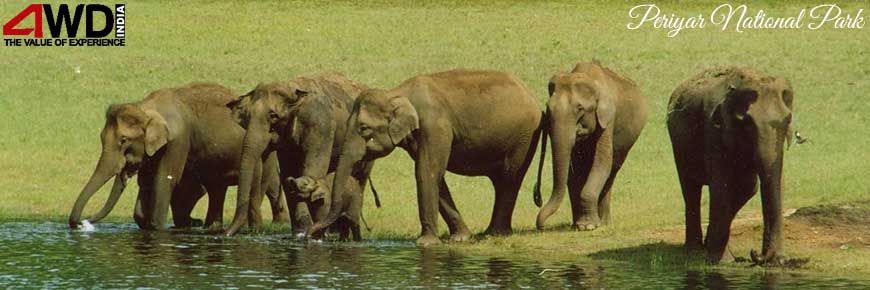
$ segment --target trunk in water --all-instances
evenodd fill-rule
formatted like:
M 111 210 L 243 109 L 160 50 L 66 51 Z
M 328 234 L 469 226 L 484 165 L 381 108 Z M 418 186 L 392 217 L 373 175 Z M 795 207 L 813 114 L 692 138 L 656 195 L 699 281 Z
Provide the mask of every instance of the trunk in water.
M 757 150 L 759 163 L 758 167 L 761 186 L 762 209 L 764 222 L 762 254 L 760 262 L 765 262 L 782 255 L 783 224 L 782 209 L 782 194 L 781 190 L 783 162 L 783 149 L 784 131 L 767 127 L 759 130 Z
M 109 179 L 117 174 L 123 166 L 122 156 L 118 153 L 103 151 L 98 162 L 97 166 L 89 180 L 80 193 L 71 212 L 68 220 L 70 228 L 74 229 L 78 227 L 81 221 L 81 216 L 82 212 L 89 200 Z
M 345 140 L 336 170 L 332 186 L 331 205 L 329 212 L 325 220 L 316 222 L 309 231 L 308 236 L 317 234 L 328 227 L 338 219 L 344 211 L 347 205 L 345 200 L 341 197 L 345 194 L 347 181 L 350 177 L 355 165 L 360 161 L 365 154 L 365 144 L 363 139 L 349 131 Z
M 122 173 L 115 176 L 115 180 L 109 196 L 103 208 L 95 215 L 89 219 L 89 222 L 95 223 L 101 220 L 107 216 L 113 209 L 120 197 L 124 190 L 126 186 L 127 181 L 127 177 Z
M 252 122 L 247 131 L 244 139 L 240 165 L 239 178 L 237 194 L 237 205 L 232 223 L 225 233 L 226 236 L 233 236 L 247 221 L 247 217 L 250 197 L 252 188 L 258 188 L 252 183 L 261 181 L 255 179 L 257 169 L 263 161 L 262 157 L 271 137 L 268 132 L 268 127 L 264 128 Z
M 563 122 L 551 120 L 550 132 L 553 158 L 552 157 L 553 171 L 553 188 L 552 193 L 546 205 L 542 208 L 537 217 L 536 226 L 539 230 L 543 229 L 546 219 L 556 212 L 560 206 L 567 190 L 568 174 L 571 161 L 571 157 L 576 138 L 576 131 L 573 122 Z

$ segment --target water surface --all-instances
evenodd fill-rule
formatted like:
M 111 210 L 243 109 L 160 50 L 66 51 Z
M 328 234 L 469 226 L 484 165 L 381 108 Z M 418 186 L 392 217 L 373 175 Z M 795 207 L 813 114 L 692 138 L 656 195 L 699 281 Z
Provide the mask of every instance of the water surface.
M 870 281 L 851 280 L 798 274 L 746 271 L 723 272 L 655 269 L 624 263 L 594 262 L 543 262 L 513 257 L 468 255 L 447 247 L 419 249 L 409 241 L 373 241 L 358 243 L 310 243 L 298 242 L 281 235 L 225 238 L 183 232 L 141 232 L 133 224 L 98 224 L 95 232 L 71 232 L 63 223 L 0 223 L 0 288 L 124 288 L 139 287 L 168 288 L 342 288 L 368 289 L 423 288 L 484 289 L 504 288 L 555 289 L 561 288 L 592 289 L 794 289 L 816 288 L 870 289 Z

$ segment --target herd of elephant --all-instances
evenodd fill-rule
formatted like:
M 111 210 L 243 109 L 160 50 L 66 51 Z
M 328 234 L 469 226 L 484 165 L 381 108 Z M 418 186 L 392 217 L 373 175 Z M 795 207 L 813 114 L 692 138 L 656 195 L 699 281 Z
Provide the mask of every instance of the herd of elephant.
M 141 101 L 109 106 L 102 134 L 102 153 L 93 174 L 78 196 L 68 222 L 74 230 L 85 221 L 96 222 L 111 212 L 131 176 L 137 175 L 139 190 L 133 217 L 141 229 L 163 229 L 170 209 L 175 227 L 204 226 L 209 232 L 233 235 L 244 225 L 255 227 L 263 223 L 259 209 L 264 196 L 270 201 L 274 222 L 290 222 L 295 236 L 318 237 L 334 232 L 343 240 L 360 240 L 360 222 L 364 188 L 375 160 L 390 154 L 397 146 L 406 150 L 414 161 L 421 235 L 416 242 L 420 245 L 438 244 L 438 214 L 449 227 L 449 241 L 468 241 L 472 234 L 462 218 L 444 179 L 446 171 L 468 176 L 487 176 L 495 188 L 495 202 L 486 235 L 510 235 L 512 215 L 520 187 L 541 140 L 541 152 L 533 202 L 541 207 L 541 174 L 548 135 L 552 145 L 553 188 L 549 199 L 537 216 L 536 227 L 542 230 L 548 217 L 557 211 L 567 190 L 575 229 L 587 231 L 611 223 L 610 200 L 615 177 L 647 121 L 647 101 L 633 81 L 595 62 L 578 63 L 571 71 L 555 74 L 548 82 L 549 99 L 543 112 L 529 88 L 513 74 L 481 70 L 454 70 L 412 77 L 391 90 L 371 89 L 338 73 L 328 72 L 261 84 L 239 97 L 223 86 L 210 83 L 197 83 L 154 91 Z M 744 66 L 716 66 L 703 71 L 680 84 L 671 95 L 667 113 L 667 123 L 685 204 L 686 246 L 688 250 L 706 250 L 708 262 L 718 263 L 724 256 L 732 221 L 739 210 L 756 192 L 760 180 L 764 225 L 762 253 L 751 255 L 758 264 L 782 260 L 783 224 L 781 206 L 783 147 L 790 142 L 793 91 L 787 80 Z M 114 184 L 104 207 L 94 216 L 82 221 L 82 211 L 93 194 L 114 176 Z M 238 199 L 232 223 L 224 230 L 222 213 L 227 186 L 238 185 Z M 708 184 L 711 194 L 708 233 L 702 240 L 700 206 L 701 188 Z M 209 193 L 207 215 L 204 222 L 189 216 L 197 200 Z

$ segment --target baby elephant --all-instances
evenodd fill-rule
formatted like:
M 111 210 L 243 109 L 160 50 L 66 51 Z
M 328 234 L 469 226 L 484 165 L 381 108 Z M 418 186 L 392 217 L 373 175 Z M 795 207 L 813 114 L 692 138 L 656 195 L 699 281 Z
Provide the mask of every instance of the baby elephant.
M 784 141 L 788 138 L 792 116 L 793 91 L 788 81 L 780 77 L 769 76 L 748 67 L 729 66 L 710 68 L 687 80 L 674 90 L 670 98 L 667 122 L 686 208 L 686 246 L 690 251 L 706 247 L 708 262 L 717 263 L 722 259 L 730 234 L 730 226 L 736 214 L 756 192 L 759 178 L 761 184 L 764 231 L 762 256 L 752 255 L 756 263 L 779 262 L 782 252 L 782 234 L 781 191 Z M 702 244 L 700 208 L 701 189 L 708 184 L 710 193 L 710 219 L 706 238 Z
M 339 233 L 339 239 L 343 241 L 348 240 L 349 234 L 353 234 L 353 241 L 362 241 L 360 230 L 360 220 L 362 212 L 363 194 L 353 194 L 363 192 L 366 181 L 348 178 L 344 187 L 350 190 L 344 193 L 342 199 L 347 202 L 346 208 L 342 213 L 340 218 L 330 226 L 330 230 Z M 291 177 L 287 179 L 287 187 L 299 194 L 301 198 L 315 200 L 326 198 L 331 198 L 331 186 L 334 184 L 335 172 L 331 172 L 322 179 L 316 179 L 306 176 L 295 178 Z M 366 171 L 370 171 L 369 167 Z
M 596 62 L 588 63 L 578 63 L 571 72 L 555 74 L 548 84 L 550 98 L 547 105 L 545 128 L 542 139 L 541 160 L 534 195 L 536 205 L 541 206 L 540 180 L 545 152 L 547 135 L 552 136 L 553 188 L 549 201 L 539 212 L 536 225 L 539 230 L 543 229 L 546 219 L 558 210 L 567 188 L 570 192 L 574 229 L 593 230 L 601 225 L 610 223 L 610 193 L 614 180 L 628 153 L 640 134 L 647 120 L 646 100 L 634 82 L 613 72 Z

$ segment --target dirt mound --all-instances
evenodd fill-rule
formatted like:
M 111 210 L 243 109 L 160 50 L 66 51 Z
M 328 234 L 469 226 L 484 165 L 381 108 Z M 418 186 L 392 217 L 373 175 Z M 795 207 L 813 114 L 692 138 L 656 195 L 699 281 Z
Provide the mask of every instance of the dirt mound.
M 824 205 L 800 208 L 792 215 L 788 218 L 790 219 L 806 223 L 817 226 L 847 226 L 870 227 L 870 208 L 863 208 L 862 205 L 869 205 L 870 201 L 846 205 Z

